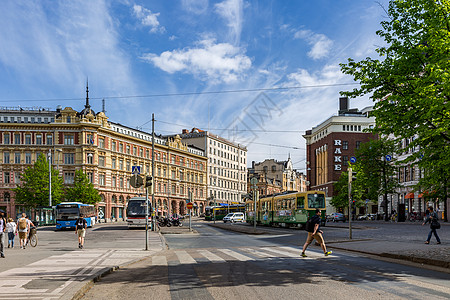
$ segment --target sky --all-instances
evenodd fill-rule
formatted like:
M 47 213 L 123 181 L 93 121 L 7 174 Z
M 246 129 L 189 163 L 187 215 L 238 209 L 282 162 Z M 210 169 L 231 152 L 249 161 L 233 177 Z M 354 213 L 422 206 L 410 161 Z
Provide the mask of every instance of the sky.
M 106 114 L 110 121 L 151 133 L 151 118 L 155 115 L 155 133 L 164 135 L 180 133 L 182 129 L 198 128 L 212 132 L 247 147 L 248 165 L 268 159 L 287 160 L 290 156 L 296 169 L 305 172 L 306 145 L 302 134 L 338 112 L 339 92 L 352 89 L 357 86 L 353 79 L 340 71 L 339 63 L 345 63 L 349 57 L 359 61 L 367 57 L 377 58 L 375 49 L 384 42 L 375 34 L 386 15 L 388 0 L 341 0 L 337 1 L 267 0 L 258 1 L 228 0 L 219 1 L 197 0 L 141 1 L 121 0 L 3 0 L 0 4 L 0 107 L 38 107 L 54 109 L 59 105 L 81 111 L 84 107 L 88 82 L 91 108 L 96 112 L 101 111 L 104 98 Z M 361 109 L 373 104 L 369 97 L 350 100 L 350 107 Z

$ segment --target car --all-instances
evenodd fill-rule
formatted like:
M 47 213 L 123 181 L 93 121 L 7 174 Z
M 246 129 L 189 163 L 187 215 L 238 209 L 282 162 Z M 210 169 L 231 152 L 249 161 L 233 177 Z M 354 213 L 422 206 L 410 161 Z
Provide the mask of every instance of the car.
M 361 215 L 357 217 L 357 220 L 374 220 L 376 219 L 376 215 L 374 214 L 364 214 L 366 215 Z
M 244 222 L 245 217 L 244 214 L 245 213 L 239 212 L 235 213 L 230 213 L 226 215 L 223 219 L 224 224 L 225 223 L 230 222 L 232 223 L 237 222 Z
M 327 216 L 327 220 L 329 220 L 333 222 L 338 222 L 340 221 L 345 222 L 346 218 L 345 218 L 344 214 L 340 213 L 332 213 L 331 215 Z

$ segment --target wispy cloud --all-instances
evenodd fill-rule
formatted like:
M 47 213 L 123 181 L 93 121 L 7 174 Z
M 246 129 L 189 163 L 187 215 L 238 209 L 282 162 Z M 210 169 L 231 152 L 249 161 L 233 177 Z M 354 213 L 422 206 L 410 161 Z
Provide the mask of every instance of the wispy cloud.
M 135 4 L 133 6 L 133 13 L 136 18 L 140 21 L 142 25 L 146 27 L 150 27 L 150 32 L 154 33 L 159 32 L 165 32 L 165 27 L 161 26 L 158 20 L 158 15 L 159 17 L 160 13 L 154 13 L 150 10 L 142 6 Z
M 226 0 L 222 2 L 215 5 L 215 10 L 221 17 L 225 19 L 230 30 L 231 36 L 235 45 L 239 43 L 241 33 L 242 29 L 243 17 L 243 0 Z
M 308 44 L 312 46 L 311 50 L 306 54 L 310 57 L 315 60 L 327 57 L 333 45 L 333 41 L 326 36 L 322 34 L 318 34 L 313 32 L 309 30 L 300 30 L 294 34 L 294 38 L 302 39 L 308 42 Z
M 209 4 L 209 1 L 207 0 L 182 0 L 182 6 L 185 10 L 195 14 L 202 14 L 206 12 L 208 8 Z
M 204 81 L 216 82 L 218 83 L 223 82 L 228 83 L 237 81 L 245 75 L 245 71 L 249 69 L 252 64 L 250 58 L 245 55 L 244 50 L 227 43 L 217 43 L 212 39 L 207 39 L 199 42 L 196 48 L 185 48 L 181 50 L 165 51 L 159 55 L 148 53 L 141 57 L 147 61 L 152 63 L 157 67 L 166 72 L 172 74 L 176 72 L 181 72 L 193 74 Z

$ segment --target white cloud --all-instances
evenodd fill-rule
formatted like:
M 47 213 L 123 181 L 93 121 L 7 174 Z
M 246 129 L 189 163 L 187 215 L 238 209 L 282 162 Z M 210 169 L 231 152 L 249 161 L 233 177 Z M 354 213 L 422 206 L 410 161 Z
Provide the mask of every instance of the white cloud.
M 208 0 L 182 0 L 182 6 L 185 10 L 193 13 L 198 15 L 202 14 L 206 12 L 208 8 Z
M 228 83 L 237 81 L 244 76 L 244 72 L 250 68 L 252 64 L 250 58 L 245 55 L 242 49 L 226 43 L 217 43 L 211 39 L 207 39 L 199 42 L 197 48 L 187 48 L 180 50 L 166 51 L 158 55 L 150 53 L 143 56 L 143 59 L 152 63 L 157 67 L 166 72 L 171 74 L 178 72 L 190 73 L 205 81 L 218 82 L 224 82 Z
M 294 34 L 294 38 L 302 39 L 308 42 L 308 44 L 312 46 L 311 50 L 306 54 L 310 57 L 315 60 L 327 57 L 333 45 L 333 41 L 324 35 L 315 33 L 309 30 L 300 30 Z
M 227 25 L 230 29 L 230 33 L 233 40 L 236 45 L 239 42 L 242 29 L 243 17 L 243 4 L 242 0 L 226 0 L 222 2 L 215 5 L 215 11 L 223 18 L 227 21 Z
M 136 16 L 143 26 L 150 27 L 150 32 L 154 33 L 157 32 L 163 32 L 166 30 L 165 29 L 162 25 L 161 27 L 157 17 L 161 14 L 159 13 L 152 13 L 151 10 L 145 8 L 139 5 L 134 4 L 133 7 L 133 12 L 135 16 Z

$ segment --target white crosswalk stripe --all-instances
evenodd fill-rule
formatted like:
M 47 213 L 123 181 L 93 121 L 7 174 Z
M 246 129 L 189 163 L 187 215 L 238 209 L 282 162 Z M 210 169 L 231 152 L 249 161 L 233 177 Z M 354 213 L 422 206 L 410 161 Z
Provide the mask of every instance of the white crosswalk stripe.
M 198 250 L 198 254 L 199 253 L 210 261 L 213 262 L 225 262 L 225 259 L 224 259 L 213 253 L 207 250 Z
M 175 251 L 175 255 L 176 254 L 178 258 L 180 263 L 183 264 L 192 264 L 196 263 L 196 260 L 185 251 Z
M 246 256 L 232 250 L 228 249 L 217 249 L 220 251 L 224 253 L 241 261 L 245 261 L 254 260 L 253 258 Z

